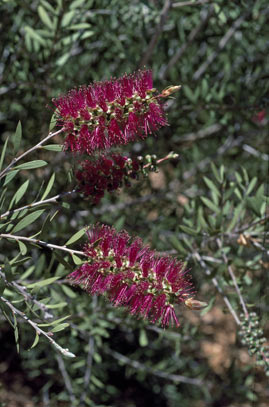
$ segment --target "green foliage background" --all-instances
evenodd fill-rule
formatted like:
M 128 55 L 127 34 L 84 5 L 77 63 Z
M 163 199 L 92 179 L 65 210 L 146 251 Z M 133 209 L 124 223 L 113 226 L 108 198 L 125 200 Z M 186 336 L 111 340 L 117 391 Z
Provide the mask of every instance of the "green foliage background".
M 74 234 L 86 225 L 97 222 L 106 223 L 140 236 L 155 249 L 186 259 L 191 269 L 198 298 L 209 303 L 208 312 L 201 316 L 180 309 L 182 326 L 179 330 L 156 328 L 128 316 L 124 311 L 112 309 L 104 299 L 92 299 L 86 294 L 65 284 L 64 278 L 75 265 L 69 256 L 59 260 L 59 254 L 29 246 L 22 262 L 12 270 L 10 279 L 24 284 L 59 276 L 61 282 L 34 289 L 33 295 L 51 306 L 55 319 L 69 315 L 69 325 L 54 333 L 57 342 L 77 355 L 77 359 L 60 359 L 45 339 L 41 339 L 36 347 L 29 351 L 35 335 L 28 325 L 20 323 L 20 354 L 16 353 L 12 328 L 1 319 L 2 392 L 11 385 L 14 372 L 24 378 L 22 385 L 30 387 L 32 402 L 47 406 L 77 406 L 84 388 L 86 367 L 91 366 L 91 381 L 86 390 L 86 406 L 169 406 L 266 406 L 265 374 L 248 355 L 237 334 L 238 329 L 211 279 L 215 276 L 238 314 L 242 311 L 222 254 L 232 266 L 244 298 L 250 310 L 260 311 L 260 324 L 266 334 L 268 266 L 268 239 L 265 224 L 259 223 L 248 231 L 259 245 L 242 246 L 237 242 L 242 228 L 268 215 L 266 204 L 268 168 L 268 19 L 269 11 L 266 0 L 230 2 L 222 0 L 198 2 L 194 5 L 181 5 L 177 2 L 152 0 L 148 1 L 122 0 L 26 1 L 12 0 L 1 2 L 0 91 L 1 146 L 14 133 L 19 119 L 22 124 L 22 140 L 19 152 L 29 148 L 47 135 L 53 108 L 51 99 L 76 86 L 125 74 L 146 66 L 152 69 L 156 88 L 161 90 L 170 85 L 182 84 L 182 90 L 167 102 L 166 107 L 170 126 L 144 142 L 125 147 L 125 151 L 143 155 L 156 154 L 160 159 L 172 150 L 180 155 L 179 161 L 170 161 L 160 167 L 159 184 L 152 179 L 134 183 L 131 187 L 111 196 L 107 195 L 99 206 L 93 207 L 77 196 L 43 209 L 47 211 L 21 234 L 32 236 L 43 227 L 40 239 L 61 246 Z M 6 199 L 2 209 L 6 211 L 10 201 L 21 184 L 30 179 L 30 187 L 20 201 L 20 206 L 40 199 L 52 174 L 56 174 L 51 194 L 72 190 L 67 174 L 72 168 L 72 160 L 64 153 L 56 153 L 42 149 L 30 159 L 44 159 L 50 164 L 35 170 L 21 170 L 4 191 Z M 2 239 L 0 261 L 4 265 L 4 254 L 8 253 L 9 261 L 25 249 Z M 214 352 L 218 346 L 227 353 L 227 363 L 222 358 L 214 364 Z M 197 252 L 204 260 L 209 276 L 194 256 Z M 22 297 L 5 289 L 10 299 L 23 301 Z M 226 336 L 235 335 L 227 350 L 224 345 Z M 13 157 L 13 146 L 7 149 L 6 162 Z M 263 110 L 266 118 L 259 122 L 256 115 Z M 55 218 L 44 225 L 45 216 L 55 214 Z M 83 242 L 82 238 L 72 246 L 79 250 Z M 63 375 L 63 362 L 72 387 Z M 199 380 L 185 383 L 182 376 Z

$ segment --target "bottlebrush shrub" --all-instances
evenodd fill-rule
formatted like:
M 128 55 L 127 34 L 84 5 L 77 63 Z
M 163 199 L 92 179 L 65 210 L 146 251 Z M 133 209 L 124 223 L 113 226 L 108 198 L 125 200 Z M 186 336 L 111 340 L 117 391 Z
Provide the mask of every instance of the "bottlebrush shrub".
M 84 247 L 84 251 L 89 259 L 67 277 L 72 285 L 79 285 L 90 294 L 105 294 L 114 306 L 124 306 L 128 308 L 131 314 L 147 318 L 153 323 L 160 321 L 164 327 L 170 324 L 180 325 L 175 312 L 173 304 L 184 302 L 192 298 L 194 291 L 187 271 L 181 262 L 167 256 L 161 257 L 142 243 L 141 239 L 137 238 L 132 241 L 128 233 L 124 231 L 118 232 L 109 226 L 101 225 L 96 225 L 87 230 L 88 242 Z
M 56 107 L 56 116 L 58 123 L 64 128 L 66 135 L 64 146 L 66 150 L 83 153 L 91 154 L 97 150 L 107 149 L 115 145 L 126 144 L 137 139 L 142 139 L 159 128 L 168 125 L 161 102 L 162 98 L 169 95 L 163 94 L 159 95 L 153 87 L 152 75 L 151 71 L 143 70 L 130 75 L 126 75 L 118 79 L 113 79 L 102 82 L 97 82 L 87 86 L 72 90 L 66 95 L 53 99 L 53 102 Z
M 111 192 L 123 186 L 123 184 L 129 186 L 130 184 L 129 178 L 138 178 L 139 172 L 143 172 L 143 163 L 135 159 L 131 159 L 126 156 L 118 154 L 112 154 L 108 156 L 101 155 L 96 161 L 86 160 L 81 162 L 80 165 L 81 169 L 77 170 L 75 174 L 78 186 L 78 191 L 82 193 L 86 197 L 91 199 L 96 205 L 104 195 L 105 191 Z

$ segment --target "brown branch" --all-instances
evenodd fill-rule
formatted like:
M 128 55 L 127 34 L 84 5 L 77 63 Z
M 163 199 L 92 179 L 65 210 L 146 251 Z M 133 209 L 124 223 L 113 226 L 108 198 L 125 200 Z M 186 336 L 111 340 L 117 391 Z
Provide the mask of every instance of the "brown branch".
M 172 1 L 170 0 L 166 0 L 162 10 L 161 10 L 159 23 L 156 27 L 155 31 L 147 48 L 139 64 L 139 65 L 142 69 L 149 61 L 151 57 L 158 40 L 158 38 L 160 35 L 163 29 L 163 27 L 168 16 L 169 11 L 172 5 Z

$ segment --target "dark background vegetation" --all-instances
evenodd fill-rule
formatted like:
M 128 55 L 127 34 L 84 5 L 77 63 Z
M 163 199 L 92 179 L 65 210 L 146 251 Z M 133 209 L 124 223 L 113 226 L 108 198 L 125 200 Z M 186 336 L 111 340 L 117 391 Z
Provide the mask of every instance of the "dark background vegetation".
M 28 352 L 35 335 L 27 324 L 20 325 L 20 354 L 15 349 L 13 329 L 1 319 L 0 399 L 3 406 L 64 406 L 79 405 L 79 397 L 83 391 L 85 371 L 91 363 L 91 383 L 87 387 L 87 406 L 142 407 L 149 405 L 164 407 L 226 407 L 266 406 L 268 396 L 267 381 L 262 368 L 255 366 L 255 359 L 240 342 L 236 325 L 212 282 L 212 276 L 216 276 L 237 312 L 241 312 L 239 303 L 215 240 L 219 236 L 223 237 L 229 264 L 233 265 L 244 298 L 250 309 L 258 312 L 266 335 L 268 263 L 264 225 L 255 233 L 263 248 L 241 246 L 237 241 L 239 235 L 224 235 L 242 196 L 231 193 L 223 229 L 214 223 L 215 214 L 200 200 L 201 196 L 211 199 L 210 190 L 203 177 L 213 180 L 219 190 L 225 187 L 216 180 L 211 162 L 218 168 L 224 166 L 227 185 L 233 182 L 243 185 L 241 192 L 246 191 L 252 179 L 257 178 L 249 199 L 244 200 L 235 228 L 254 221 L 267 214 L 255 194 L 268 178 L 268 33 L 268 6 L 266 0 L 229 2 L 222 0 L 193 2 L 116 0 L 33 1 L 12 0 L 1 1 L 0 86 L 1 145 L 15 129 L 18 121 L 22 121 L 23 135 L 21 152 L 46 136 L 53 111 L 52 98 L 76 86 L 132 72 L 145 66 L 153 70 L 154 86 L 160 90 L 170 85 L 182 84 L 182 90 L 166 103 L 170 126 L 160 131 L 158 135 L 122 149 L 140 155 L 155 154 L 160 159 L 172 150 L 179 154 L 179 159 L 164 163 L 157 173 L 112 196 L 107 195 L 96 208 L 78 197 L 68 201 L 69 205 L 57 205 L 58 214 L 42 236 L 43 240 L 61 245 L 73 234 L 85 225 L 97 222 L 106 223 L 140 236 L 155 249 L 171 253 L 188 260 L 199 299 L 210 303 L 210 309 L 204 314 L 178 309 L 182 328 L 165 330 L 127 316 L 124 311 L 113 309 L 101 298 L 97 304 L 84 292 L 55 284 L 40 294 L 40 298 L 50 296 L 55 303 L 67 302 L 54 310 L 56 318 L 69 314 L 71 326 L 57 335 L 57 341 L 77 355 L 76 359 L 58 360 L 53 348 L 42 338 L 35 348 Z M 64 153 L 54 153 L 42 150 L 37 157 L 49 161 L 47 168 L 32 172 L 20 172 L 6 193 L 9 200 L 20 184 L 30 177 L 31 186 L 24 203 L 34 201 L 42 184 L 55 172 L 54 194 L 72 189 L 66 173 L 72 166 L 72 160 Z M 67 272 L 50 251 L 33 248 L 30 252 L 30 258 L 17 272 L 21 274 L 34 264 L 34 271 L 27 279 L 36 280 Z M 192 255 L 192 250 L 220 260 L 209 265 L 213 274 L 209 277 Z M 3 252 L 15 256 L 18 250 L 9 243 L 1 241 Z M 200 213 L 205 221 L 196 234 Z M 72 389 L 64 377 L 63 371 L 68 373 Z M 38 230 L 30 230 L 28 236 Z

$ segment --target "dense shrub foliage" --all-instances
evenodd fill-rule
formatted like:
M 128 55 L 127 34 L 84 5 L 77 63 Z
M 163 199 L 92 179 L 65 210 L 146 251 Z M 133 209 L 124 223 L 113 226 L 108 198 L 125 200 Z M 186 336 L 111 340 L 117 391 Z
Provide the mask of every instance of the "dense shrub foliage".
M 230 2 L 222 0 L 165 1 L 45 0 L 25 1 L 1 1 L 0 86 L 1 153 L 0 166 L 0 313 L 1 322 L 0 403 L 4 406 L 132 406 L 203 407 L 208 406 L 265 407 L 269 396 L 266 384 L 269 372 L 268 351 L 268 270 L 269 266 L 268 213 L 268 6 L 265 0 Z M 192 298 L 185 305 L 175 305 L 175 326 L 166 328 L 135 317 L 89 289 L 92 295 L 73 285 L 66 277 L 83 266 L 83 248 L 87 242 L 85 226 L 100 223 L 119 231 L 126 230 L 134 239 L 137 235 L 162 258 L 172 258 L 191 274 L 197 300 Z M 138 114 L 141 105 L 152 119 L 150 131 L 134 133 L 130 144 L 113 142 L 114 150 L 96 159 L 88 156 L 89 148 L 78 149 L 84 156 L 62 149 L 64 139 L 58 114 L 54 114 L 55 102 L 71 89 L 86 89 L 89 84 L 127 75 L 144 68 L 152 70 L 154 85 L 150 98 L 172 85 L 182 85 L 180 91 L 168 97 L 164 104 L 130 102 L 130 112 Z M 113 105 L 108 113 L 111 132 L 116 141 L 120 133 L 112 118 L 118 107 Z M 98 185 L 92 193 L 91 185 L 98 180 Z M 130 113 L 121 109 L 121 119 Z M 95 130 L 94 123 L 87 115 L 86 119 Z M 130 124 L 135 126 L 135 118 L 131 115 Z M 141 115 L 144 125 L 149 116 Z M 56 133 L 54 137 L 48 136 L 50 130 Z M 169 125 L 164 120 L 163 106 Z M 158 134 L 148 134 L 158 128 Z M 203 301 L 207 304 L 200 312 Z

